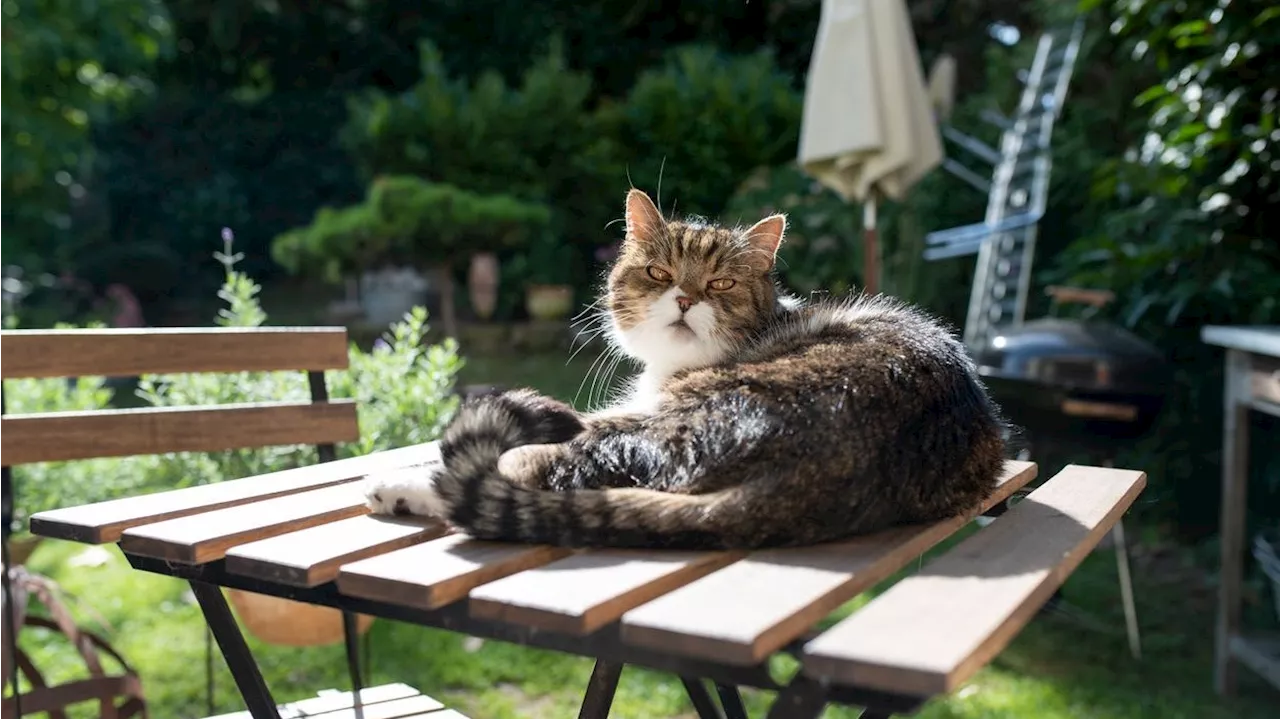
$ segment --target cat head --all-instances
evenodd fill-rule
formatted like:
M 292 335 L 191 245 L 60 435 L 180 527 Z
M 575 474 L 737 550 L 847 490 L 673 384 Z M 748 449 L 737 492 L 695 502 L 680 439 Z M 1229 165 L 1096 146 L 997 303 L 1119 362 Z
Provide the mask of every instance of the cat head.
M 629 355 L 663 374 L 717 363 L 762 326 L 774 311 L 777 299 L 773 271 L 776 253 L 785 232 L 785 216 L 773 215 L 746 229 L 732 229 L 701 222 L 666 220 L 644 191 L 632 189 L 626 197 L 626 237 L 608 277 L 607 303 L 615 342 Z

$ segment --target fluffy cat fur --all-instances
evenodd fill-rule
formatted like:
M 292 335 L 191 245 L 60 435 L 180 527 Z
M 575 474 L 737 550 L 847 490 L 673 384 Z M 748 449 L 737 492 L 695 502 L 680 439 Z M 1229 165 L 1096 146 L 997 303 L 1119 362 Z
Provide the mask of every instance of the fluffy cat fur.
M 570 546 L 704 548 L 752 548 L 817 543 L 913 522 L 936 520 L 971 510 L 992 491 L 1004 457 L 1001 422 L 962 345 L 950 331 L 915 309 L 883 296 L 807 304 L 780 294 L 773 276 L 775 254 L 785 231 L 785 217 L 771 215 L 745 231 L 663 218 L 646 194 L 633 189 L 626 199 L 626 237 L 620 256 L 609 273 L 605 298 L 615 344 L 645 367 L 621 404 L 595 415 L 580 415 L 567 405 L 524 389 L 466 403 L 441 441 L 443 468 L 373 478 L 366 493 L 374 512 L 438 515 L 473 537 Z

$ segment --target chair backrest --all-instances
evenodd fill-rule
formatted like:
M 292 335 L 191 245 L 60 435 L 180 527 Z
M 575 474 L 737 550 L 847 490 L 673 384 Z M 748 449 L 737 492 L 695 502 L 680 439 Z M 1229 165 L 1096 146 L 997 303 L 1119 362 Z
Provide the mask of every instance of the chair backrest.
M 317 445 L 323 462 L 333 458 L 333 444 L 360 438 L 355 404 L 349 400 L 330 401 L 323 371 L 348 368 L 348 345 L 346 328 L 213 328 L 22 330 L 0 332 L 0 379 L 77 377 L 82 376 L 130 377 L 146 374 L 221 373 L 252 371 L 298 370 L 308 372 L 311 402 L 268 402 L 197 407 L 171 407 L 5 415 L 0 420 L 0 462 L 5 468 L 29 463 L 179 452 L 201 452 L 300 444 Z

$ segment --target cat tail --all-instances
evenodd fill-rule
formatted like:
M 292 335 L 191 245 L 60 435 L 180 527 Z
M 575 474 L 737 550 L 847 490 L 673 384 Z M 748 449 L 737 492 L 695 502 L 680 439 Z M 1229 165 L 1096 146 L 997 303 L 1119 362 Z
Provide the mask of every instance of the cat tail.
M 741 518 L 753 503 L 753 486 L 740 485 L 714 493 L 691 495 L 636 488 L 552 491 L 530 488 L 509 480 L 498 471 L 499 459 L 505 451 L 524 445 L 568 441 L 582 426 L 576 418 L 571 422 L 543 411 L 531 411 L 527 403 L 534 395 L 516 398 L 509 396 L 487 398 L 462 411 L 441 442 L 443 467 L 433 479 L 434 513 L 474 538 L 579 547 L 664 547 L 689 549 L 724 548 L 753 542 L 724 534 L 747 525 Z M 555 402 L 538 396 L 538 402 Z

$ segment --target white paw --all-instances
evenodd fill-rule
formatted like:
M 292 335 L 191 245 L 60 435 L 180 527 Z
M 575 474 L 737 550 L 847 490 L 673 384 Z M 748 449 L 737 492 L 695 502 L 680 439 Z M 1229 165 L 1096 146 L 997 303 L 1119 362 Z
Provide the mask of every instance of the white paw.
M 435 491 L 433 467 L 414 467 L 366 476 L 364 488 L 366 503 L 373 514 L 398 515 L 408 514 L 430 517 L 441 517 L 446 513 L 446 507 Z

